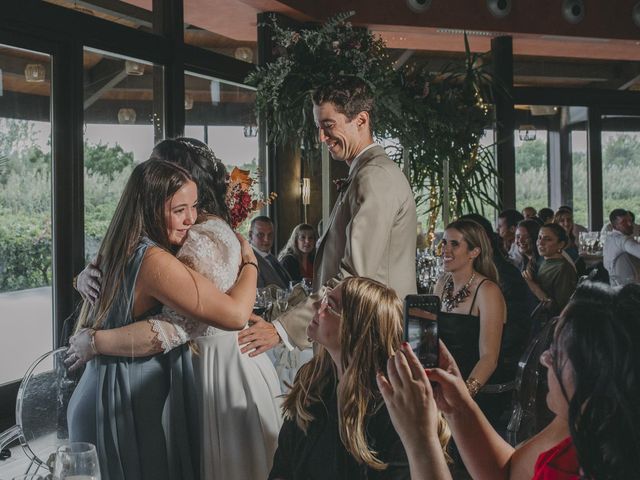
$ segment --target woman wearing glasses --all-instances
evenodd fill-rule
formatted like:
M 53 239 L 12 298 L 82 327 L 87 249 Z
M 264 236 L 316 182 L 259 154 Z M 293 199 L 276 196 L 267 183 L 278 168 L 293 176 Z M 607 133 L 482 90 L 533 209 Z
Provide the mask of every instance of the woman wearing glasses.
M 317 345 L 317 353 L 312 360 L 301 368 L 291 391 L 286 397 L 283 407 L 285 422 L 282 428 L 270 478 L 283 480 L 332 478 L 365 479 L 409 479 L 409 467 L 404 449 L 394 429 L 375 382 L 376 372 L 385 368 L 386 360 L 400 345 L 402 334 L 402 306 L 393 290 L 371 279 L 351 277 L 345 280 L 314 305 L 316 312 L 307 332 L 309 336 Z M 447 470 L 440 444 L 436 442 L 441 469 Z M 422 455 L 429 454 L 429 446 L 421 446 Z M 443 443 L 449 438 L 442 432 Z
M 425 425 L 436 405 L 444 414 L 452 430 L 457 447 L 472 478 L 553 480 L 564 479 L 618 479 L 637 478 L 640 471 L 640 409 L 637 404 L 640 393 L 640 355 L 637 343 L 640 336 L 640 285 L 629 285 L 617 292 L 602 285 L 586 283 L 580 286 L 559 319 L 551 347 L 541 357 L 540 362 L 549 369 L 547 373 L 549 389 L 547 405 L 557 415 L 550 425 L 516 449 L 507 444 L 491 427 L 467 391 L 454 360 L 442 345 L 440 367 L 425 372 L 409 349 L 389 360 L 389 380 L 379 375 L 379 384 L 392 419 L 408 452 L 415 452 L 417 446 L 429 441 Z M 412 461 L 414 478 L 450 478 L 434 476 L 429 465 L 421 464 L 418 457 Z

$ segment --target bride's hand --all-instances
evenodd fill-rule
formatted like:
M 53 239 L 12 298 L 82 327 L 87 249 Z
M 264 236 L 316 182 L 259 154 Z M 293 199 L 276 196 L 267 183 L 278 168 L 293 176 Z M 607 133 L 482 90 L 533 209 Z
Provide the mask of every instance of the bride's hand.
M 241 255 L 243 263 L 248 263 L 250 262 L 257 263 L 257 260 L 253 248 L 245 238 L 240 234 L 236 232 L 236 236 L 240 242 L 241 248 Z

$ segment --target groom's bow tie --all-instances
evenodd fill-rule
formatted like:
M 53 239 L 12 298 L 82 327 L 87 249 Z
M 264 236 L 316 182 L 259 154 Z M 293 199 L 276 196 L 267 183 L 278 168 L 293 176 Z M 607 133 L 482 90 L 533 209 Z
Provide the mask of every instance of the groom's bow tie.
M 347 188 L 351 181 L 352 180 L 348 177 L 345 177 L 333 180 L 333 182 L 336 186 L 338 192 L 343 192 Z

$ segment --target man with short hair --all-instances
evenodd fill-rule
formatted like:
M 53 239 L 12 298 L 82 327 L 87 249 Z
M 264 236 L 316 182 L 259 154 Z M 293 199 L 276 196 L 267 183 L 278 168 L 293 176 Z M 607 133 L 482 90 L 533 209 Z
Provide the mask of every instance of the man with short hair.
M 322 236 L 319 241 L 314 263 L 313 289 L 317 292 L 323 286 L 350 276 L 366 276 L 394 288 L 400 298 L 416 292 L 415 258 L 417 219 L 415 201 L 408 181 L 397 165 L 389 159 L 382 146 L 374 143 L 371 126 L 372 122 L 373 97 L 366 83 L 354 77 L 344 77 L 331 84 L 324 85 L 313 93 L 313 113 L 319 132 L 319 140 L 326 145 L 333 160 L 344 162 L 349 166 L 349 175 L 339 186 L 340 192 Z M 301 349 L 309 347 L 306 329 L 313 316 L 309 301 L 303 306 L 289 311 L 279 317 L 278 321 L 286 331 L 290 342 Z M 256 351 L 263 351 L 271 347 L 257 340 Z M 251 328 L 240 333 L 241 337 L 250 335 Z
M 530 219 L 536 217 L 537 213 L 536 209 L 532 206 L 528 206 L 523 209 L 522 212 L 524 219 Z
M 517 267 L 520 268 L 522 264 L 522 258 L 515 243 L 515 234 L 518 223 L 524 219 L 523 215 L 515 209 L 508 209 L 501 211 L 498 217 L 498 223 L 497 232 L 502 240 L 503 246 L 508 255 L 509 260 Z
M 280 264 L 277 259 L 271 252 L 273 244 L 274 232 L 274 225 L 272 219 L 266 216 L 257 216 L 251 222 L 248 237 L 249 242 L 254 249 L 258 261 L 259 273 L 257 287 L 262 288 L 271 285 L 275 285 L 282 289 L 288 289 L 291 279 L 288 273 Z
M 612 286 L 621 286 L 630 283 L 640 283 L 640 244 L 633 237 L 633 224 L 631 216 L 627 210 L 621 209 L 614 209 L 610 214 L 609 218 L 613 229 L 606 239 L 603 251 L 603 263 L 609 274 L 610 278 L 610 282 Z

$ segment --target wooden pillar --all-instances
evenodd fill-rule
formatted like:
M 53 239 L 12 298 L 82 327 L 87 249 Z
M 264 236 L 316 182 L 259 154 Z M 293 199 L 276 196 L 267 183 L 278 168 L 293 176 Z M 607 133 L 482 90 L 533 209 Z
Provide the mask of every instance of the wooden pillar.
M 496 146 L 497 168 L 500 179 L 498 186 L 498 195 L 502 208 L 516 208 L 515 169 L 515 147 L 514 142 L 515 116 L 513 98 L 513 55 L 512 36 L 501 36 L 492 39 L 491 46 L 494 78 L 497 84 L 495 91 L 496 133 Z
M 548 133 L 548 157 L 549 197 L 548 204 L 551 208 L 555 209 L 561 205 L 567 205 L 573 208 L 573 195 L 572 162 L 570 148 L 570 133 L 568 125 L 568 108 L 563 106 L 558 114 L 550 118 Z
M 589 227 L 591 231 L 595 230 L 599 231 L 603 225 L 603 198 L 602 143 L 601 135 L 602 133 L 602 122 L 600 110 L 596 107 L 588 107 L 587 136 L 587 159 L 588 181 L 588 211 Z

